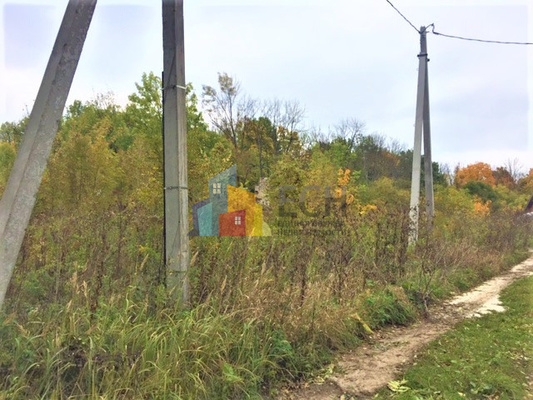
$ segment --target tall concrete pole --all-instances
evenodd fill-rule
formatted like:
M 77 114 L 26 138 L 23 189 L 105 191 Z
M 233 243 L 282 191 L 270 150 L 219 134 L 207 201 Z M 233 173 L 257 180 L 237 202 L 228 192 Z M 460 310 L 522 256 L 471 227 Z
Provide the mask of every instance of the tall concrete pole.
M 0 204 L 0 307 L 2 307 L 16 261 L 35 202 L 36 197 L 64 108 L 96 4 L 97 0 L 70 0 L 68 4 L 39 90 L 26 127 L 24 135 Z
M 164 243 L 165 249 L 165 260 L 167 271 L 167 287 L 174 296 L 180 299 L 182 306 L 186 307 L 189 302 L 189 291 L 188 268 L 189 264 L 188 209 L 187 150 L 186 95 L 184 55 L 184 33 L 183 0 L 163 0 L 163 37 L 164 59 L 163 86 L 163 115 L 164 161 L 165 235 Z
M 415 128 L 412 171 L 411 184 L 410 213 L 411 226 L 410 227 L 409 242 L 412 243 L 416 241 L 418 237 L 419 203 L 420 193 L 421 157 L 422 136 L 424 107 L 424 103 L 426 86 L 427 54 L 426 31 L 426 27 L 422 26 L 420 29 L 420 54 L 418 55 L 419 61 L 417 95 Z
M 431 143 L 430 116 L 429 91 L 428 70 L 427 65 L 426 63 L 425 76 L 424 103 L 423 120 L 423 131 L 424 153 L 425 175 L 424 173 L 425 181 L 425 193 L 426 209 L 428 228 L 431 229 L 434 217 L 434 193 L 432 156 Z

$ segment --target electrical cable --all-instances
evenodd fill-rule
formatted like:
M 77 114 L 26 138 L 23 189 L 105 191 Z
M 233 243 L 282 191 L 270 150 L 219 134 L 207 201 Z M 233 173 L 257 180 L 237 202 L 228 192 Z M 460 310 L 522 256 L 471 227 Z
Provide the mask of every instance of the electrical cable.
M 435 35 L 454 39 L 477 42 L 493 44 L 516 45 L 533 45 L 533 42 L 524 42 L 510 41 L 490 40 L 466 37 L 455 35 L 446 34 L 435 31 L 435 27 L 433 23 L 426 28 L 433 27 L 431 32 Z M 394 6 L 390 0 L 386 0 L 393 9 L 414 29 L 419 33 L 421 33 L 419 29 L 403 14 Z
M 408 23 L 411 27 L 417 31 L 417 33 L 420 33 L 419 29 L 415 27 L 415 25 L 406 17 L 388 0 L 386 0 L 393 9 Z
M 445 34 L 438 32 L 435 31 L 435 27 L 432 23 L 432 33 L 436 35 L 450 38 L 471 41 L 486 43 L 498 44 L 515 45 L 533 45 L 533 43 L 531 42 L 523 42 L 507 41 L 489 40 L 473 38 L 469 38 L 460 36 Z

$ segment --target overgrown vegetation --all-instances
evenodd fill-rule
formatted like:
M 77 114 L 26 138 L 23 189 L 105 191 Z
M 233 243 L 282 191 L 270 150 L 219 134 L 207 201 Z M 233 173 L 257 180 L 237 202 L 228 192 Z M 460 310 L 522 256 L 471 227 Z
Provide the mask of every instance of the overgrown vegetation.
M 501 300 L 507 310 L 503 313 L 495 313 L 461 323 L 458 327 L 431 344 L 414 366 L 408 370 L 402 379 L 391 383 L 389 389 L 382 390 L 377 398 L 410 399 L 452 399 L 456 398 L 479 399 L 526 399 L 531 385 L 533 348 L 531 340 L 533 321 L 532 301 L 533 285 L 532 277 L 515 282 L 502 293 Z
M 156 75 L 146 74 L 123 110 L 105 96 L 88 103 L 73 102 L 63 120 L 10 287 L 0 326 L 0 397 L 12 399 L 42 398 L 175 399 L 251 398 L 274 392 L 281 384 L 309 378 L 330 360 L 333 351 L 354 346 L 372 330 L 388 324 L 406 324 L 424 314 L 432 301 L 448 296 L 451 291 L 465 290 L 526 256 L 531 236 L 531 223 L 518 215 L 533 192 L 533 174 L 511 178 L 499 171 L 499 182 L 476 178 L 477 167 L 466 167 L 459 181 L 435 163 L 437 214 L 430 231 L 423 224 L 417 245 L 408 246 L 410 153 L 378 136 L 365 134 L 363 125 L 355 120 L 343 122 L 326 137 L 301 130 L 302 111 L 297 104 L 274 101 L 261 103 L 242 97 L 233 78 L 221 73 L 218 88 L 205 87 L 202 98 L 212 129 L 204 119 L 192 87 L 188 91 L 189 191 L 191 204 L 208 196 L 207 180 L 236 162 L 240 185 L 251 189 L 268 177 L 264 216 L 274 233 L 272 237 L 234 238 L 195 237 L 191 242 L 191 310 L 181 312 L 167 296 L 162 258 L 162 164 L 160 82 Z M 279 219 L 279 187 L 290 184 L 299 190 L 308 185 L 330 188 L 330 213 L 320 217 L 324 226 L 335 226 L 324 234 L 276 235 Z M 4 187 L 25 122 L 3 124 L 0 130 L 0 188 Z M 316 191 L 306 198 L 306 207 L 313 211 L 326 210 L 323 193 Z M 296 208 L 298 222 L 313 221 Z

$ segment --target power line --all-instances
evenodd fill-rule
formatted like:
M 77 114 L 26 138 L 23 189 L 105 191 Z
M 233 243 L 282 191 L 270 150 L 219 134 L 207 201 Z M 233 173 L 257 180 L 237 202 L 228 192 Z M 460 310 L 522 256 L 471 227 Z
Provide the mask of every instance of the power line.
M 441 33 L 436 31 L 435 30 L 434 24 L 431 24 L 432 30 L 432 34 L 436 35 L 454 39 L 469 41 L 473 41 L 477 42 L 494 44 L 517 45 L 533 45 L 533 42 L 524 42 L 510 41 L 488 40 L 484 39 L 472 38 L 460 36 Z M 418 33 L 421 31 L 403 14 L 392 4 L 390 0 L 386 0 L 389 5 Z
M 411 27 L 417 31 L 417 33 L 420 33 L 419 29 L 416 28 L 414 24 L 397 9 L 389 0 L 386 0 L 395 11 L 408 23 Z
M 515 45 L 533 45 L 533 43 L 531 42 L 523 42 L 507 41 L 489 40 L 473 38 L 469 38 L 460 36 L 446 34 L 440 33 L 435 31 L 434 26 L 432 23 L 432 33 L 436 35 L 450 38 L 462 40 L 479 42 L 486 43 L 498 44 Z

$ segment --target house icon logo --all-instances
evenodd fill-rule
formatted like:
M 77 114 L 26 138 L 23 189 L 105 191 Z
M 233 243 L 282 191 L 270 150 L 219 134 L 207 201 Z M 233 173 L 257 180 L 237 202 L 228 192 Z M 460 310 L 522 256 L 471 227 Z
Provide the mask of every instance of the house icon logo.
M 257 203 L 255 194 L 237 186 L 237 174 L 236 165 L 233 166 L 215 176 L 209 180 L 209 198 L 201 201 L 193 205 L 193 229 L 188 235 L 193 236 L 271 236 L 269 226 L 263 222 L 263 208 Z

